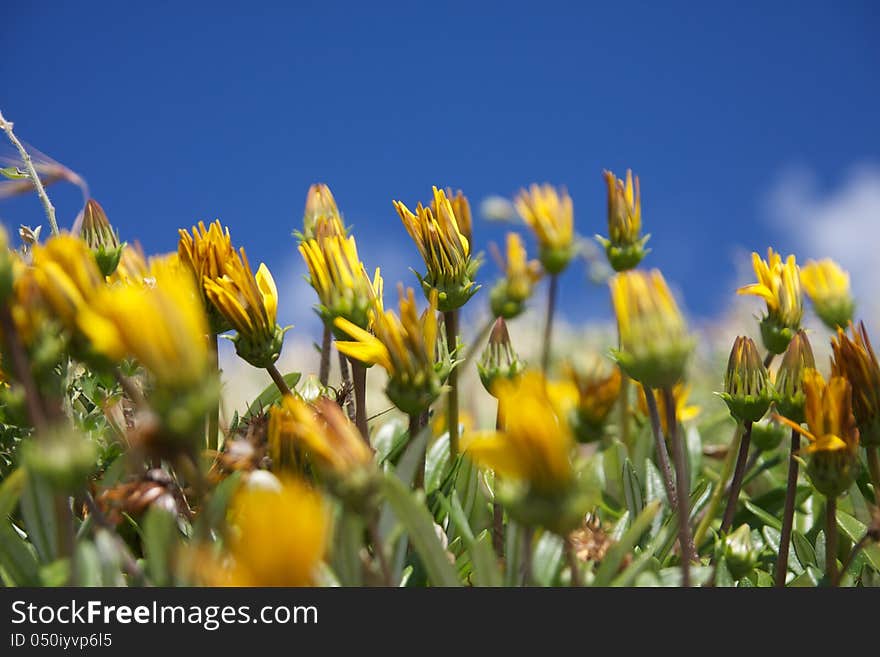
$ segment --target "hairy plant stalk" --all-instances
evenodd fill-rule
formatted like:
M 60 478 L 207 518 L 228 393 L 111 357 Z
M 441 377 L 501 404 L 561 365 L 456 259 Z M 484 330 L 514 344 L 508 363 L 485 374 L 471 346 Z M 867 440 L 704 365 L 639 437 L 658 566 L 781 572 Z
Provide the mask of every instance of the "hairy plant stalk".
M 341 378 L 342 385 L 342 389 L 348 389 L 352 394 L 347 395 L 345 401 L 345 409 L 350 421 L 356 422 L 356 414 L 352 383 L 350 373 L 348 359 L 343 353 L 338 352 Z
M 323 331 L 322 344 L 320 353 L 319 376 L 319 380 L 322 387 L 328 386 L 330 366 L 331 334 L 331 328 L 325 324 Z
M 796 456 L 800 446 L 800 434 L 792 429 L 788 475 L 780 538 L 780 544 L 775 573 L 775 587 L 784 587 L 787 575 L 789 550 L 793 526 L 799 466 Z
M 663 478 L 668 502 L 672 508 L 676 508 L 678 504 L 675 484 L 673 474 L 668 455 L 665 440 L 662 434 L 662 428 L 657 405 L 653 392 L 649 387 L 642 385 L 645 396 L 657 454 L 657 458 Z
M 837 557 L 838 531 L 836 517 L 837 501 L 837 497 L 829 497 L 826 501 L 826 526 L 825 531 L 826 537 L 826 546 L 825 550 L 826 564 L 826 576 L 830 586 L 834 587 L 838 586 Z
M 458 369 L 456 365 L 451 371 L 448 378 L 449 391 L 447 399 L 447 426 L 449 437 L 450 460 L 454 460 L 458 456 L 459 450 L 459 402 Z M 444 323 L 448 350 L 452 353 L 456 349 L 458 332 L 457 326 L 458 322 L 458 314 L 456 310 L 444 312 Z
M 727 504 L 720 531 L 724 535 L 729 531 L 733 522 L 739 495 L 741 491 L 750 444 L 752 424 L 749 420 L 744 423 L 744 430 L 741 441 L 733 478 L 728 496 Z
M 875 503 L 880 508 L 880 449 L 876 446 L 871 446 L 866 449 L 867 459 L 871 482 L 874 489 Z
M 289 387 L 275 365 L 271 364 L 266 369 L 276 386 L 283 396 L 292 396 L 293 394 Z
M 674 395 L 671 387 L 664 387 L 663 392 L 667 418 L 667 425 L 673 449 L 673 455 L 676 477 L 676 484 L 677 506 L 679 525 L 679 541 L 681 552 L 682 587 L 690 587 L 690 567 L 692 559 L 694 558 L 690 524 L 689 495 L 689 482 L 685 458 L 686 458 L 683 441 L 678 430 Z
M 367 420 L 366 397 L 366 376 L 367 370 L 365 365 L 361 362 L 355 359 L 350 359 L 355 399 L 355 423 L 365 442 L 370 445 L 369 433 Z
M 0 127 L 6 134 L 9 140 L 18 151 L 30 179 L 33 184 L 43 206 L 50 225 L 51 233 L 56 236 L 60 232 L 57 223 L 55 213 L 55 209 L 47 194 L 40 178 L 27 151 L 15 135 L 13 131 L 13 123 L 4 118 L 0 110 Z
M 732 473 L 737 453 L 736 446 L 741 439 L 743 430 L 743 424 L 738 422 L 733 439 L 725 457 L 717 484 L 712 494 L 706 510 L 695 532 L 694 543 L 697 548 L 701 545 L 714 519 L 721 501 L 727 488 L 727 483 Z
M 118 367 L 114 369 L 114 375 L 123 392 L 136 407 L 144 407 L 146 404 L 146 400 L 142 392 L 135 382 L 129 377 L 123 374 Z
M 207 449 L 213 451 L 219 450 L 219 427 L 220 405 L 219 384 L 218 387 L 218 394 L 216 400 L 209 411 L 207 427 Z M 217 378 L 218 384 L 220 378 L 218 341 L 219 339 L 217 335 L 212 334 L 208 336 L 210 355 L 212 362 L 212 371 Z
M 559 274 L 551 274 L 549 281 L 548 297 L 547 314 L 543 342 L 542 358 L 541 363 L 542 370 L 546 375 L 549 369 L 551 352 L 553 321 L 557 302 Z

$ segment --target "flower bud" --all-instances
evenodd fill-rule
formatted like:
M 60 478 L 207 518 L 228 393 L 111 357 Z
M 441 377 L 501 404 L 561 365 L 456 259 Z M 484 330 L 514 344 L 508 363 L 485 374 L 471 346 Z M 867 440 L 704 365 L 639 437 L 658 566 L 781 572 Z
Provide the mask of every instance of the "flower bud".
M 491 332 L 487 346 L 477 364 L 480 379 L 484 387 L 491 395 L 495 396 L 495 384 L 499 379 L 514 380 L 524 371 L 525 365 L 513 349 L 506 323 L 500 316 L 496 321 Z
M 326 184 L 319 183 L 311 185 L 307 193 L 303 222 L 303 232 L 297 235 L 303 240 L 318 239 L 332 235 L 347 236 L 347 232 L 344 225 L 334 197 L 330 189 Z
M 99 268 L 104 276 L 109 276 L 117 269 L 125 244 L 120 244 L 117 233 L 112 227 L 103 209 L 97 201 L 89 198 L 83 210 L 83 217 L 80 231 L 80 235 L 91 249 Z
M 800 273 L 801 284 L 806 294 L 812 302 L 814 310 L 821 320 L 831 329 L 845 328 L 852 319 L 855 306 L 850 290 L 850 281 L 849 274 L 830 258 L 819 261 L 808 261 Z
M 726 536 L 724 540 L 724 553 L 725 561 L 732 576 L 736 580 L 742 579 L 751 573 L 757 562 L 757 552 L 754 548 L 751 538 L 751 530 L 747 524 L 743 524 L 733 532 Z
M 858 329 L 850 322 L 849 330 L 853 337 L 849 337 L 843 329 L 838 328 L 837 336 L 832 341 L 833 356 L 832 363 L 832 374 L 845 377 L 852 384 L 852 401 L 853 411 L 859 431 L 861 444 L 867 446 L 880 446 L 880 365 L 867 334 L 864 323 L 860 323 Z
M 777 373 L 774 389 L 774 401 L 777 411 L 782 415 L 797 423 L 802 423 L 805 419 L 804 407 L 806 398 L 803 383 L 803 376 L 806 369 L 815 369 L 815 362 L 811 346 L 806 334 L 803 330 L 799 330 L 790 342 L 783 357 L 782 363 Z
M 733 417 L 741 422 L 756 422 L 761 419 L 769 407 L 771 399 L 766 370 L 753 341 L 749 337 L 738 336 L 731 351 L 725 377 L 725 391 L 719 395 L 727 404 Z
M 516 199 L 515 204 L 518 213 L 536 235 L 539 247 L 539 260 L 548 274 L 559 274 L 567 267 L 574 254 L 574 220 L 572 199 L 564 189 L 559 190 L 547 184 L 543 185 L 532 184 L 528 190 L 521 190 Z
M 618 366 L 595 352 L 577 355 L 565 368 L 566 376 L 574 385 L 577 390 L 577 402 L 573 416 L 574 434 L 577 441 L 583 443 L 593 442 L 601 438 L 606 420 L 618 398 L 621 387 L 622 377 Z
M 53 488 L 60 492 L 71 493 L 85 487 L 87 477 L 96 469 L 97 451 L 94 442 L 81 434 L 62 430 L 50 430 L 49 433 L 27 441 L 22 445 L 23 455 L 23 462 L 28 470 L 45 478 Z
M 597 235 L 596 238 L 605 248 L 608 260 L 614 270 L 619 272 L 635 268 L 650 250 L 644 247 L 651 235 L 641 236 L 641 215 L 639 181 L 637 176 L 633 185 L 632 171 L 627 170 L 626 182 L 620 180 L 610 171 L 602 172 L 608 187 L 608 221 L 609 239 Z
M 768 452 L 776 449 L 789 433 L 783 426 L 775 422 L 767 421 L 753 423 L 751 434 L 751 443 L 759 450 L 763 452 Z
M 494 316 L 506 319 L 511 319 L 519 315 L 524 311 L 526 302 L 532 294 L 535 283 L 541 278 L 542 274 L 540 263 L 535 260 L 529 261 L 521 237 L 515 233 L 508 233 L 507 237 L 506 252 L 507 260 L 503 263 L 499 254 L 497 258 L 500 267 L 504 272 L 504 277 L 497 282 L 490 293 L 490 306 Z

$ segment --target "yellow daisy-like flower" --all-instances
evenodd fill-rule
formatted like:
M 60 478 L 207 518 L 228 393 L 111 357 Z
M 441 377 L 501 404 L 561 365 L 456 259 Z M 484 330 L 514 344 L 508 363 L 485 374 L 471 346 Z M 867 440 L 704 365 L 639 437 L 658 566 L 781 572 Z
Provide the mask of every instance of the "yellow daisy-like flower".
M 216 281 L 226 274 L 229 268 L 236 266 L 237 255 L 232 243 L 228 228 L 224 228 L 218 219 L 207 228 L 202 221 L 197 226 L 193 226 L 190 233 L 183 229 L 179 230 L 178 252 L 180 259 L 192 269 L 204 300 L 214 333 L 220 333 L 231 329 L 232 325 L 219 309 L 214 307 L 209 301 L 206 290 L 206 281 Z
M 230 548 L 231 564 L 219 572 L 214 583 L 229 586 L 263 587 L 276 586 L 297 587 L 313 585 L 316 571 L 324 556 L 329 544 L 331 521 L 329 510 L 320 495 L 297 479 L 283 480 L 281 490 L 246 488 L 236 494 L 229 516 L 231 525 Z
M 218 279 L 204 278 L 203 283 L 207 298 L 219 312 L 237 332 L 234 340 L 238 355 L 256 367 L 265 368 L 273 364 L 278 359 L 282 347 L 284 330 L 276 324 L 278 296 L 276 285 L 268 268 L 262 262 L 255 276 L 252 272 L 245 250 L 241 247 L 240 256 L 229 261 L 223 274 Z
M 610 281 L 611 294 L 620 336 L 620 348 L 614 352 L 618 364 L 633 379 L 653 388 L 660 388 L 673 385 L 682 378 L 686 364 L 694 345 L 693 339 L 689 336 L 685 322 L 660 270 L 646 272 L 633 270 L 616 274 Z
M 504 431 L 475 432 L 465 437 L 466 452 L 479 466 L 491 469 L 501 476 L 523 482 L 543 493 L 554 493 L 568 488 L 574 476 L 571 460 L 574 441 L 570 428 L 549 396 L 544 376 L 531 370 L 515 381 L 500 379 L 494 384 L 504 424 Z
M 808 430 L 787 418 L 776 416 L 779 420 L 805 436 L 809 441 L 803 452 L 812 455 L 807 470 L 814 485 L 822 494 L 834 498 L 849 488 L 857 471 L 858 463 L 859 434 L 852 408 L 852 389 L 849 381 L 840 376 L 832 376 L 827 383 L 819 372 L 809 368 L 804 374 L 804 385 L 806 396 L 805 413 Z
M 548 184 L 542 185 L 532 184 L 527 191 L 522 189 L 515 200 L 515 207 L 522 218 L 536 235 L 539 245 L 539 258 L 546 271 L 551 274 L 558 274 L 566 268 L 574 253 L 574 220 L 572 200 L 564 189 L 559 190 Z
M 539 281 L 543 274 L 540 264 L 537 260 L 528 260 L 526 250 L 522 239 L 518 233 L 509 232 L 506 239 L 506 261 L 502 261 L 498 255 L 499 267 L 504 272 L 504 277 L 495 285 L 490 294 L 490 303 L 493 315 L 507 319 L 511 319 L 521 314 L 525 307 L 525 303 L 532 294 L 535 283 Z
M 675 401 L 676 417 L 680 424 L 695 419 L 702 410 L 698 405 L 689 405 L 689 399 L 692 389 L 692 385 L 679 382 L 673 386 L 673 397 Z M 653 391 L 661 423 L 661 427 L 665 436 L 669 436 L 669 430 L 665 400 L 665 396 L 659 391 Z M 640 412 L 644 415 L 648 414 L 647 403 L 643 387 L 639 386 L 639 394 L 638 403 Z
M 760 296 L 766 303 L 767 313 L 761 322 L 762 339 L 766 348 L 774 354 L 782 354 L 789 342 L 798 329 L 803 315 L 803 306 L 799 271 L 794 254 L 790 255 L 784 262 L 781 255 L 768 248 L 767 261 L 763 260 L 756 252 L 752 254 L 753 266 L 758 282 L 737 289 L 737 294 Z
M 298 248 L 306 263 L 310 273 L 309 282 L 318 294 L 319 302 L 317 312 L 325 323 L 332 326 L 333 320 L 338 317 L 343 317 L 363 329 L 369 328 L 369 312 L 377 303 L 381 308 L 383 289 L 383 282 L 378 267 L 371 282 L 358 254 L 354 236 L 331 235 L 323 238 L 303 241 Z
M 445 192 L 445 196 L 449 201 L 452 207 L 453 213 L 459 230 L 469 244 L 472 240 L 472 219 L 470 205 L 468 200 L 461 190 L 457 190 L 454 194 L 450 188 L 446 188 Z M 441 210 L 437 202 L 437 194 L 431 203 L 432 211 L 436 217 Z
M 806 294 L 810 299 L 817 314 L 826 325 L 834 331 L 841 326 L 845 328 L 852 318 L 855 307 L 850 290 L 850 275 L 831 259 L 825 259 L 820 261 L 808 261 L 800 272 L 800 281 Z
M 852 384 L 853 394 L 853 409 L 860 433 L 861 443 L 867 446 L 880 446 L 880 365 L 867 333 L 864 323 L 860 323 L 858 328 L 850 322 L 849 329 L 851 339 L 842 328 L 838 328 L 837 335 L 832 341 L 833 356 L 831 366 L 833 375 L 845 377 Z
M 438 307 L 441 311 L 450 311 L 460 307 L 480 288 L 473 282 L 480 260 L 472 258 L 469 240 L 461 231 L 454 206 L 443 190 L 433 187 L 433 199 L 429 207 L 418 204 L 415 214 L 399 201 L 392 201 L 408 233 L 415 243 L 425 263 L 427 271 L 424 276 L 417 274 L 426 297 L 436 290 Z M 464 204 L 459 202 L 460 213 Z M 469 222 L 469 211 L 466 218 Z
M 589 353 L 576 356 L 574 360 L 564 366 L 565 378 L 573 384 L 577 392 L 577 401 L 575 409 L 575 432 L 579 442 L 591 442 L 601 437 L 604 424 L 619 396 L 622 383 L 622 376 L 618 366 L 596 353 Z
M 329 187 L 321 182 L 310 186 L 307 195 L 303 220 L 304 230 L 298 237 L 303 241 L 337 235 L 345 237 L 347 233 L 334 197 Z
M 605 248 L 609 262 L 616 271 L 623 271 L 635 268 L 648 252 L 644 247 L 650 236 L 641 236 L 641 212 L 639 180 L 636 175 L 634 184 L 631 170 L 627 170 L 625 183 L 609 171 L 602 172 L 608 186 L 608 221 L 609 239 L 597 235 L 597 239 Z
M 376 307 L 372 311 L 372 334 L 342 317 L 335 318 L 335 327 L 352 338 L 352 341 L 337 341 L 336 346 L 341 353 L 369 365 L 376 364 L 385 369 L 389 376 L 386 393 L 394 404 L 401 410 L 410 415 L 421 413 L 436 399 L 440 392 L 440 379 L 435 367 L 438 332 L 437 305 L 437 292 L 433 292 L 429 298 L 429 306 L 419 317 L 413 291 L 410 287 L 404 294 L 402 284 L 399 288 L 400 299 L 399 306 L 400 314 Z

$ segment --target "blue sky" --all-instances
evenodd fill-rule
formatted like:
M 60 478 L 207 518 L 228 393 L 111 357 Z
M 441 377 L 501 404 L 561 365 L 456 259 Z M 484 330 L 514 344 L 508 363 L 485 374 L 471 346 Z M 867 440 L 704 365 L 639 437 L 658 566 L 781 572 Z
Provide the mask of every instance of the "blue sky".
M 368 268 L 382 264 L 393 280 L 416 281 L 405 269 L 421 263 L 392 207 L 392 197 L 410 204 L 429 198 L 431 184 L 462 188 L 476 207 L 489 194 L 511 195 L 533 181 L 566 185 L 574 199 L 577 231 L 586 236 L 605 231 L 605 191 L 600 171 L 633 168 L 642 180 L 644 227 L 653 234 L 648 264 L 662 268 L 693 314 L 708 316 L 725 310 L 748 251 L 772 245 L 818 256 L 830 222 L 856 211 L 855 230 L 876 236 L 875 202 L 880 188 L 880 134 L 877 128 L 880 9 L 868 2 L 571 3 L 321 3 L 17 3 L 5 9 L 0 29 L 0 107 L 22 138 L 82 174 L 125 240 L 140 239 L 149 253 L 175 249 L 177 228 L 218 217 L 231 228 L 234 240 L 246 247 L 253 263 L 264 259 L 288 294 L 282 316 L 301 317 L 291 305 L 310 306 L 314 300 L 294 284 L 302 269 L 290 232 L 300 224 L 305 191 L 315 180 L 330 183 L 349 224 L 353 224 Z M 607 293 L 590 287 L 580 265 L 563 280 L 562 305 L 574 319 L 608 315 Z M 0 217 L 8 226 L 42 221 L 41 209 L 33 197 L 0 202 Z M 70 224 L 80 205 L 75 189 L 51 187 L 62 223 Z M 503 240 L 504 227 L 478 222 L 476 247 Z M 491 283 L 494 268 L 489 261 L 481 278 Z

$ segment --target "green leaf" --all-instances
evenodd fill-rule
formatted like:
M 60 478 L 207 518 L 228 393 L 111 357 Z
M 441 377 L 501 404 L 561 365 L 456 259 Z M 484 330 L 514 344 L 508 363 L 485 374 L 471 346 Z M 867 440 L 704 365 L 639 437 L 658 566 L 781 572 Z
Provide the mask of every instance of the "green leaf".
M 102 586 L 100 557 L 92 541 L 82 540 L 77 545 L 74 558 L 76 567 L 77 579 L 76 585 L 87 587 L 97 587 Z
M 794 530 L 792 533 L 792 543 L 798 560 L 805 569 L 808 566 L 818 567 L 815 550 L 803 534 Z
M 690 488 L 692 489 L 696 486 L 699 475 L 702 469 L 703 449 L 702 438 L 696 426 L 690 426 L 685 434 L 685 442 L 689 466 L 690 480 Z
M 364 523 L 360 516 L 341 509 L 333 537 L 332 568 L 342 586 L 354 587 L 362 585 L 362 565 L 360 555 L 364 533 Z
M 249 418 L 259 414 L 260 412 L 281 400 L 282 394 L 274 382 L 268 385 L 249 406 L 243 418 Z M 289 388 L 293 389 L 299 381 L 301 377 L 301 373 L 297 372 L 290 372 L 282 377 Z
M 619 570 L 621 564 L 626 556 L 638 542 L 641 536 L 649 527 L 654 517 L 659 511 L 661 506 L 659 500 L 648 504 L 635 520 L 619 542 L 615 543 L 607 552 L 596 574 L 593 584 L 595 586 L 608 586 Z
M 373 446 L 376 451 L 376 458 L 379 463 L 386 461 L 393 454 L 397 454 L 406 442 L 408 440 L 406 423 L 400 418 L 393 418 L 383 423 L 373 434 L 372 437 Z
M 20 507 L 22 516 L 29 539 L 36 551 L 41 563 L 47 564 L 55 560 L 58 555 L 58 528 L 56 518 L 55 502 L 51 487 L 43 478 L 28 470 L 26 483 L 20 501 Z
M 523 568 L 523 559 L 524 555 L 523 546 L 527 529 L 512 519 L 506 527 L 505 536 L 505 544 L 504 553 L 506 558 L 505 575 L 505 586 L 510 587 L 520 586 L 522 582 L 521 572 Z
M 854 544 L 861 540 L 865 535 L 867 530 L 866 526 L 852 516 L 844 512 L 837 510 L 837 522 L 838 526 L 850 539 Z M 880 546 L 876 543 L 868 543 L 862 550 L 862 554 L 875 570 L 880 571 Z
M 441 544 L 436 534 L 433 519 L 422 501 L 417 501 L 414 495 L 396 475 L 387 473 L 383 480 L 383 488 L 385 495 L 395 514 L 405 528 L 416 551 L 419 555 L 432 584 L 436 586 L 456 587 L 460 585 L 455 569 L 448 559 L 446 551 Z
M 782 526 L 781 520 L 777 518 L 751 502 L 752 501 L 744 500 L 743 505 L 762 522 L 766 525 L 772 527 L 777 530 L 781 530 Z
M 225 518 L 229 504 L 240 483 L 241 473 L 235 472 L 224 480 L 215 488 L 197 521 L 193 531 L 196 536 L 207 537 L 212 530 L 221 526 Z
M 563 540 L 558 536 L 549 532 L 544 532 L 538 540 L 533 553 L 533 570 L 532 574 L 534 582 L 541 586 L 553 586 L 561 565 L 564 546 Z
M 786 585 L 789 587 L 810 587 L 812 588 L 817 586 L 820 578 L 820 573 L 811 567 L 806 569 L 799 575 Z
M 18 503 L 26 482 L 26 472 L 22 467 L 15 470 L 5 478 L 0 486 L 0 521 L 13 513 Z
M 40 585 L 44 587 L 51 587 L 51 588 L 63 586 L 67 584 L 69 580 L 71 572 L 70 560 L 67 558 L 61 558 L 40 568 Z
M 478 587 L 499 587 L 503 585 L 503 577 L 492 544 L 492 537 L 489 530 L 485 530 L 477 536 L 468 549 L 471 557 L 473 584 Z
M 36 586 L 40 584 L 39 573 L 39 563 L 31 545 L 14 530 L 10 522 L 4 519 L 0 525 L 0 568 L 2 572 L 4 583 L 8 586 Z
M 717 567 L 715 585 L 720 588 L 728 588 L 734 586 L 734 580 L 726 564 L 726 559 L 722 556 L 717 563 Z
M 30 178 L 27 172 L 23 171 L 17 167 L 10 166 L 6 167 L 0 168 L 0 175 L 8 179 L 13 180 L 18 180 Z
M 641 484 L 632 463 L 629 458 L 626 458 L 623 465 L 622 480 L 624 496 L 625 502 L 631 518 L 637 517 L 644 507 Z
M 448 433 L 443 433 L 431 446 L 428 450 L 426 457 L 425 474 L 425 490 L 428 494 L 440 487 L 441 481 L 449 461 L 449 437 Z
M 177 520 L 175 514 L 157 506 L 152 506 L 147 513 L 142 524 L 144 549 L 146 561 L 146 571 L 152 583 L 157 586 L 168 586 L 171 582 L 171 576 L 169 564 L 169 556 L 177 534 Z

